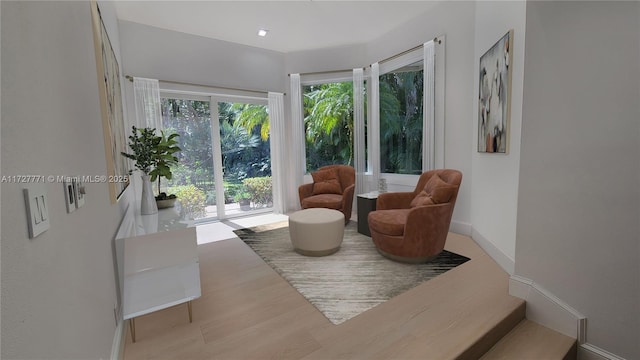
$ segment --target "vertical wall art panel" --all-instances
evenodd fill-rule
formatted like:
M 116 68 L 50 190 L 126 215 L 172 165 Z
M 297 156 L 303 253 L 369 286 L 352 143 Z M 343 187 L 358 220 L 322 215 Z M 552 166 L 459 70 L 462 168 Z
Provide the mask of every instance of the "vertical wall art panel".
M 510 109 L 511 95 L 512 52 L 513 31 L 512 29 L 480 57 L 479 76 L 479 95 L 478 134 L 478 152 L 501 153 L 507 153 L 509 142 Z
M 110 195 L 112 203 L 115 203 L 128 185 L 128 176 L 129 171 L 126 159 L 120 155 L 122 151 L 126 151 L 126 138 L 121 91 L 119 66 L 100 13 L 97 3 L 92 1 L 91 8 L 99 91 L 101 106 L 107 168 L 105 179 L 109 184 Z

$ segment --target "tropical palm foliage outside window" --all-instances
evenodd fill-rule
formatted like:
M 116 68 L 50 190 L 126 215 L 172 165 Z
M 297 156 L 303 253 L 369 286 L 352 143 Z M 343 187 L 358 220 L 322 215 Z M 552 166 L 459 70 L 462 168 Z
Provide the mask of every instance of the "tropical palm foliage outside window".
M 409 174 L 420 174 L 422 170 L 423 118 L 423 79 L 422 61 L 421 62 L 384 74 L 379 77 L 380 97 L 380 168 L 382 173 Z
M 306 145 L 306 170 L 310 172 L 322 166 L 333 164 L 353 165 L 354 160 L 353 141 L 354 124 L 353 119 L 353 82 L 336 82 L 317 85 L 303 86 L 303 98 Z
M 161 103 L 164 131 L 179 133 L 179 145 L 182 151 L 177 154 L 179 160 L 178 165 L 172 168 L 173 178 L 166 185 L 171 186 L 193 184 L 203 189 L 213 186 L 213 162 L 211 146 L 210 101 L 202 101 L 162 98 Z
M 243 188 L 243 180 L 251 178 L 271 177 L 271 166 L 269 135 L 269 123 L 266 105 L 223 102 L 218 102 L 218 114 L 220 130 L 220 149 L 212 149 L 210 101 L 189 100 L 170 98 L 161 98 L 164 129 L 180 134 L 179 145 L 182 150 L 178 155 L 179 164 L 172 168 L 173 177 L 166 185 L 170 191 L 177 191 L 189 186 L 202 195 L 204 202 L 203 206 L 212 206 L 217 204 L 214 174 L 214 152 L 220 151 L 222 156 L 223 180 L 225 189 L 223 203 L 233 203 L 235 197 Z

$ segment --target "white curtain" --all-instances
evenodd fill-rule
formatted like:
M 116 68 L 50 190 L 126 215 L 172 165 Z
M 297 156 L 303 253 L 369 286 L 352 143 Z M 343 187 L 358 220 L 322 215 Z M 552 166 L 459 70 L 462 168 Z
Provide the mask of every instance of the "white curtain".
M 379 82 L 380 73 L 379 64 L 377 62 L 371 65 L 371 77 L 370 81 L 371 85 L 371 93 L 369 97 L 371 113 L 369 117 L 368 129 L 371 129 L 368 133 L 368 141 L 370 152 L 369 163 L 369 167 L 371 174 L 368 191 L 376 190 L 378 186 L 378 181 L 380 177 L 380 129 Z
M 268 92 L 268 106 L 270 126 L 270 135 L 271 167 L 273 195 L 273 209 L 274 213 L 284 213 L 284 196 L 286 189 L 286 168 L 281 161 L 286 158 L 287 150 L 285 135 L 284 97 L 283 93 Z
M 161 105 L 159 85 L 159 81 L 155 79 L 151 79 L 134 77 L 133 85 L 134 87 L 134 97 L 137 126 L 142 128 L 147 127 L 156 129 L 156 134 L 159 134 L 162 127 Z
M 353 86 L 354 140 L 354 162 L 356 174 L 356 186 L 355 188 L 356 194 L 361 193 L 368 192 L 366 174 L 365 141 L 365 120 L 364 97 L 364 72 L 362 68 L 355 68 L 353 71 Z
M 290 74 L 291 105 L 291 124 L 293 147 L 290 153 L 292 161 L 292 170 L 294 174 L 292 184 L 288 184 L 290 188 L 295 189 L 296 199 L 297 197 L 297 189 L 303 182 L 303 178 L 306 171 L 305 158 L 305 138 L 304 123 L 302 105 L 302 92 L 301 87 L 300 74 Z
M 424 78 L 423 115 L 424 119 L 423 126 L 423 144 L 422 155 L 423 161 L 422 168 L 424 172 L 435 168 L 435 45 L 434 41 L 430 41 L 423 44 L 424 56 Z

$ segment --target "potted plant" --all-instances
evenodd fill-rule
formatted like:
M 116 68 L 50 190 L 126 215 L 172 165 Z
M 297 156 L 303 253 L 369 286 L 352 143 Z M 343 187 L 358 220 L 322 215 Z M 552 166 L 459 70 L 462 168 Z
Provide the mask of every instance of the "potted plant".
M 239 192 L 235 194 L 234 199 L 235 201 L 239 203 L 240 207 L 240 209 L 244 211 L 249 210 L 250 210 L 250 195 L 248 191 L 243 187 Z
M 169 180 L 172 176 L 170 166 L 177 163 L 178 159 L 174 154 L 181 150 L 176 144 L 175 138 L 179 134 L 172 134 L 167 137 L 162 131 L 160 136 L 155 134 L 155 129 L 151 128 L 137 128 L 133 125 L 132 133 L 129 137 L 129 143 L 132 153 L 127 153 L 123 152 L 120 154 L 135 161 L 135 167 L 143 173 L 142 177 L 143 183 L 141 207 L 141 212 L 143 215 L 156 213 L 158 207 L 152 191 L 151 182 L 158 180 L 158 191 L 160 191 L 160 177 L 165 177 Z

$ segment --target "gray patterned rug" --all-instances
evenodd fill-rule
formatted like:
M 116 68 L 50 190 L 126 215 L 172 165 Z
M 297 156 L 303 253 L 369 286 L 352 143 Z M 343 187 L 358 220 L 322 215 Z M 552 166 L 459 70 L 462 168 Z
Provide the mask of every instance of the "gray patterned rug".
M 339 324 L 461 264 L 470 259 L 445 250 L 431 262 L 424 264 L 405 264 L 392 261 L 381 256 L 377 251 L 370 237 L 357 233 L 357 223 L 351 221 L 345 228 L 344 240 L 339 251 L 331 255 L 322 257 L 308 257 L 296 253 L 292 247 L 286 222 L 246 229 L 235 230 L 236 235 L 250 247 L 334 324 Z

